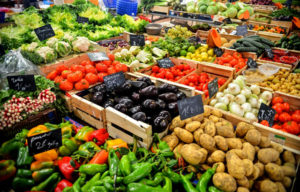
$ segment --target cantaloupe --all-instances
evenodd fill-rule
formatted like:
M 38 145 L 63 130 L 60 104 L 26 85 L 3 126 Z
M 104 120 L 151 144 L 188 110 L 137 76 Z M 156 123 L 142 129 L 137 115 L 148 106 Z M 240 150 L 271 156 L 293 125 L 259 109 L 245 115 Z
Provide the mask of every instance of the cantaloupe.
M 221 39 L 222 45 L 226 43 L 228 43 L 227 39 L 223 37 L 221 37 Z
M 245 20 L 249 19 L 250 15 L 249 11 L 247 9 L 243 9 L 239 11 L 237 15 L 238 19 L 247 19 Z

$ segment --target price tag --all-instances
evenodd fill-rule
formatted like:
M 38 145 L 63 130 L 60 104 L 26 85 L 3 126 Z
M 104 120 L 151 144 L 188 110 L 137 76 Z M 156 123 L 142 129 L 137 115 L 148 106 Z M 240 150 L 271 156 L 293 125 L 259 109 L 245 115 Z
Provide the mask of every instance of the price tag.
M 218 78 L 216 78 L 208 84 L 209 98 L 213 97 L 218 91 L 219 90 L 218 85 Z
M 273 126 L 273 123 L 276 112 L 275 109 L 272 108 L 263 103 L 261 103 L 258 114 L 258 118 L 259 122 L 263 120 L 267 120 L 270 126 Z
M 95 61 L 109 60 L 109 59 L 106 53 L 104 52 L 90 52 L 92 53 L 88 53 L 88 56 L 90 60 L 94 62 Z
M 7 76 L 8 84 L 9 84 L 9 88 L 12 89 L 19 91 L 34 91 L 36 90 L 36 86 L 35 82 L 34 75 L 21 75 L 17 76 Z
M 170 59 L 168 58 L 163 58 L 165 59 L 161 59 L 157 61 L 160 68 L 169 68 L 174 66 L 174 65 Z
M 286 138 L 282 136 L 271 133 L 269 135 L 269 139 L 272 141 L 280 144 L 283 145 L 285 144 Z
M 89 23 L 89 19 L 85 17 L 83 17 L 77 16 L 77 22 L 80 23 L 84 24 L 85 23 Z
M 202 97 L 201 95 L 198 95 L 193 97 L 187 98 L 177 101 L 178 108 L 181 120 L 182 120 L 195 116 L 199 114 L 202 114 L 204 111 Z
M 244 36 L 248 33 L 247 29 L 247 25 L 243 25 L 241 26 L 237 26 L 236 29 L 236 35 L 239 36 Z
M 133 46 L 144 46 L 145 44 L 145 39 L 144 35 L 134 35 L 130 34 L 130 45 Z
M 54 36 L 55 36 L 54 30 L 53 29 L 51 25 L 49 24 L 46 25 L 35 29 L 34 30 L 40 41 L 42 41 Z
M 255 62 L 252 58 L 248 58 L 247 65 L 249 68 L 257 68 L 257 65 L 256 60 Z
M 27 138 L 28 141 L 29 153 L 32 155 L 39 153 L 40 153 L 53 149 L 60 147 L 62 144 L 62 136 L 61 129 L 55 129 L 55 130 L 40 134 L 33 136 Z
M 114 89 L 119 87 L 124 84 L 126 80 L 125 79 L 124 73 L 122 72 L 117 72 L 119 73 L 115 73 L 104 77 L 104 82 L 106 86 L 106 89 L 109 91 L 115 90 Z

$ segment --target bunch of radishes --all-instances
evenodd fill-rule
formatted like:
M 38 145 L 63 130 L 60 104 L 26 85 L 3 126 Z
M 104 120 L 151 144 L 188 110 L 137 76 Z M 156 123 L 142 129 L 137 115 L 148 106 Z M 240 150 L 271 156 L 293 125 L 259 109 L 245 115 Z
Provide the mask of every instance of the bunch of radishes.
M 3 109 L 0 112 L 0 129 L 2 129 L 5 127 L 10 127 L 19 122 L 25 119 L 27 115 L 37 112 L 41 110 L 45 107 L 45 105 L 53 103 L 56 99 L 56 96 L 54 92 L 50 91 L 50 89 L 46 89 L 42 91 L 41 91 L 37 99 L 33 99 L 29 97 L 24 98 L 22 97 L 18 98 L 14 96 L 6 103 L 3 105 Z

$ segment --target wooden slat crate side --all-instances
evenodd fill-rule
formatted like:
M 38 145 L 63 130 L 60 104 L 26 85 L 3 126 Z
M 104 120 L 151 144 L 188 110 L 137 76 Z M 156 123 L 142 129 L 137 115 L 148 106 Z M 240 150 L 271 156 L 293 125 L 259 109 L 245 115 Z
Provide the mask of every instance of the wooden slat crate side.
M 164 14 L 169 15 L 169 13 L 170 7 L 168 6 L 153 6 L 150 11 L 153 12 L 166 13 Z
M 65 98 L 65 103 L 68 110 L 68 111 L 72 112 L 73 108 L 72 107 L 72 101 L 71 97 L 64 94 L 61 94 L 61 96 L 64 100 Z
M 293 24 L 293 22 L 291 21 L 281 21 L 271 20 L 271 24 L 273 25 L 282 26 L 290 29 L 291 31 Z
M 87 113 L 85 112 L 87 111 L 82 111 L 82 110 L 75 107 L 74 106 L 73 111 L 75 115 L 76 116 L 90 125 L 98 129 L 105 128 L 106 128 L 106 123 L 103 121 L 94 117 L 91 115 Z
M 284 35 L 280 36 L 274 35 L 272 35 L 276 33 L 270 34 L 272 33 L 266 34 L 268 33 L 259 33 L 258 31 L 257 35 L 259 35 L 259 36 L 267 39 L 271 41 L 276 42 L 280 40 Z

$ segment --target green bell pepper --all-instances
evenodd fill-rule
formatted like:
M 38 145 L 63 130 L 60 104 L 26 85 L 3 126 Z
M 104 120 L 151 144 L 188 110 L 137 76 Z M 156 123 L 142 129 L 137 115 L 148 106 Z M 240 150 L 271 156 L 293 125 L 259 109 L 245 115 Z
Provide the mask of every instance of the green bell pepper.
M 71 138 L 72 136 L 73 129 L 71 128 L 73 128 L 73 124 L 72 124 L 68 121 L 66 122 L 62 122 L 64 123 L 59 124 L 59 128 L 61 128 L 62 132 L 62 137 L 65 138 Z
M 129 184 L 128 184 L 127 188 L 127 192 L 167 192 L 166 190 L 161 188 L 162 187 L 154 187 L 150 186 L 140 183 L 131 183 Z
M 97 173 L 97 174 L 93 176 L 90 180 L 85 183 L 85 185 L 80 189 L 84 192 L 88 192 L 91 187 L 92 187 L 94 183 L 100 179 L 100 173 Z
M 158 186 L 164 179 L 164 177 L 162 173 L 161 172 L 157 172 L 159 173 L 156 173 L 153 180 L 147 179 L 143 179 L 139 182 L 150 186 Z
M 56 186 L 57 182 L 60 180 L 59 173 L 56 172 L 54 173 L 49 177 L 38 185 L 33 187 L 32 189 L 31 187 L 31 191 L 43 191 L 48 190 L 46 191 L 51 191 L 52 188 Z
M 129 175 L 131 172 L 131 163 L 129 159 L 128 155 L 123 155 L 119 163 L 119 168 L 122 175 L 125 176 Z
M 74 154 L 78 154 L 83 157 L 91 157 L 95 154 L 94 153 L 101 150 L 99 146 L 95 143 L 91 141 L 89 142 L 87 142 L 79 146 L 78 150 L 74 152 Z
M 33 178 L 35 182 L 40 182 L 44 180 L 51 175 L 54 171 L 54 169 L 52 168 L 48 168 L 39 170 L 33 172 L 32 177 Z
M 82 127 L 80 130 L 79 130 L 75 136 L 75 139 L 83 141 L 88 141 L 89 139 L 89 137 L 95 129 L 92 128 L 87 126 Z
M 120 175 L 121 172 L 117 169 L 119 169 L 119 159 L 115 152 L 115 150 L 111 149 L 109 151 L 108 162 L 109 166 L 109 170 L 110 176 Z
M 16 175 L 16 177 L 26 178 L 30 178 L 31 180 L 32 176 L 32 171 L 25 169 L 18 169 Z
M 147 162 L 145 163 L 140 163 L 140 166 L 135 170 L 131 173 L 125 177 L 124 178 L 123 184 L 124 182 L 124 184 L 128 184 L 139 180 L 147 176 L 151 173 L 152 169 L 152 164 Z
M 59 128 L 59 125 L 55 124 L 48 123 L 44 123 L 45 126 L 50 130 L 54 130 Z
M 23 178 L 19 177 L 15 177 L 13 180 L 12 184 L 12 188 L 17 191 L 25 191 L 30 189 L 35 184 L 33 179 Z
M 25 129 L 21 129 L 23 130 L 15 135 L 15 139 L 23 143 L 27 142 L 26 141 L 27 135 L 29 131 L 30 130 Z
M 16 162 L 17 166 L 20 167 L 27 166 L 31 164 L 33 160 L 33 156 L 29 155 L 29 150 L 28 146 L 24 147 L 20 147 L 18 154 L 18 156 Z
M 62 146 L 59 147 L 59 154 L 62 156 L 68 156 L 70 155 L 78 149 L 78 145 L 77 142 L 74 137 L 70 138 L 63 138 L 62 141 Z
M 79 172 L 82 173 L 89 175 L 94 175 L 98 173 L 102 173 L 106 171 L 107 169 L 107 165 L 105 164 L 83 164 L 85 165 L 81 165 L 79 169 Z
M 90 192 L 108 192 L 104 186 L 93 186 L 90 188 Z
M 0 149 L 0 154 L 3 155 L 12 155 L 17 154 L 17 153 L 20 148 L 24 146 L 24 143 L 17 139 L 13 138 L 13 139 L 7 141 L 3 143 Z

